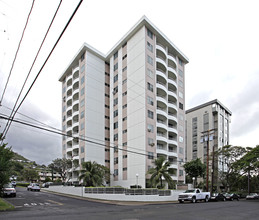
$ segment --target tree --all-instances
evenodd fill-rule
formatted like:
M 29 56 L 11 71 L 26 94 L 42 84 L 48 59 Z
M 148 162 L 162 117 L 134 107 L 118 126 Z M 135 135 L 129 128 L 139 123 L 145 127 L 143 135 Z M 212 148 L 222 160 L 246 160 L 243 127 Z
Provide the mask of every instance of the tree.
M 33 182 L 38 180 L 39 179 L 39 175 L 37 170 L 33 168 L 25 168 L 22 173 L 23 173 L 23 176 L 26 181 L 28 181 Z
M 175 188 L 175 184 L 173 180 L 170 175 L 174 173 L 172 169 L 169 168 L 170 164 L 170 162 L 168 161 L 166 161 L 165 157 L 159 157 L 154 161 L 155 167 L 150 169 L 147 174 L 151 174 L 150 181 L 151 188 L 152 187 L 158 187 L 162 189 L 163 187 L 163 177 L 168 184 L 168 188 L 173 189 L 171 188 Z
M 239 146 L 225 145 L 227 146 L 224 146 L 216 152 L 215 151 L 215 155 L 218 159 L 221 164 L 222 162 L 222 168 L 223 166 L 227 169 L 218 170 L 218 176 L 220 181 L 223 186 L 229 190 L 230 190 L 235 183 L 239 175 L 239 173 L 236 168 L 236 162 L 246 153 L 248 148 L 246 148 Z
M 0 147 L 0 195 L 2 191 L 2 189 L 4 184 L 8 183 L 10 181 L 11 173 L 11 160 L 13 157 L 13 150 L 12 152 L 11 147 L 7 147 L 7 146 L 8 145 L 3 143 Z M 2 136 L 0 133 L 0 141 L 2 140 Z
M 71 168 L 72 164 L 72 161 L 69 159 L 64 158 L 60 159 L 62 158 L 58 158 L 54 160 L 53 160 L 51 164 L 49 165 L 49 169 L 50 168 L 54 171 L 55 171 L 60 174 L 61 178 L 64 183 L 67 177 L 68 169 Z
M 89 187 L 92 186 L 96 187 L 97 186 L 102 186 L 106 178 L 105 178 L 109 173 L 109 169 L 106 167 L 95 162 L 88 161 L 82 163 L 82 170 L 80 170 L 80 173 L 79 180 L 83 180 L 84 185 Z
M 195 159 L 197 160 L 193 160 L 189 162 L 185 163 L 183 167 L 184 167 L 185 171 L 190 178 L 193 178 L 194 177 L 196 182 L 197 182 L 197 178 L 199 177 L 203 177 L 204 173 L 205 175 L 206 165 L 201 162 L 200 158 Z

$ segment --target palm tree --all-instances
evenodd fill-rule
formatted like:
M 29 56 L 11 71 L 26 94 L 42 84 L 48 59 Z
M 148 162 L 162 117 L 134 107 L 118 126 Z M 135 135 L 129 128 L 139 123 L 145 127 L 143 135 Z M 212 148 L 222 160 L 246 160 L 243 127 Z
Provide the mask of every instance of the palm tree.
M 89 187 L 90 186 L 95 186 L 93 187 L 100 186 L 101 186 L 107 175 L 106 175 L 109 170 L 108 168 L 95 162 L 88 161 L 82 163 L 82 168 L 83 168 L 80 172 L 79 180 L 81 180 L 83 179 L 84 184 Z
M 159 157 L 154 161 L 155 167 L 150 169 L 147 174 L 151 174 L 150 183 L 151 183 L 151 187 L 158 187 L 162 189 L 163 187 L 163 182 L 162 178 L 166 179 L 165 180 L 168 184 L 169 188 L 174 188 L 175 184 L 173 180 L 170 175 L 171 174 L 173 174 L 173 170 L 167 168 L 170 166 L 170 162 L 165 160 L 167 159 L 164 157 Z M 159 184 L 160 182 L 160 186 L 158 186 Z

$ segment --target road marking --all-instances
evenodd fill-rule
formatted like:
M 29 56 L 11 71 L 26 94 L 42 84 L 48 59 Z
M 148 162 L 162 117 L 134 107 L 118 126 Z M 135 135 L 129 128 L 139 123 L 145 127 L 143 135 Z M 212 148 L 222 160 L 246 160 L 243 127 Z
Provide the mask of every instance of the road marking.
M 59 205 L 63 205 L 63 203 L 58 202 L 51 200 L 46 200 L 48 201 Z
M 35 203 L 31 203 L 32 206 L 37 206 L 37 204 Z
M 24 206 L 29 206 L 29 204 L 27 203 L 25 203 Z
M 39 203 L 40 206 L 41 204 L 41 206 L 45 204 L 41 203 Z

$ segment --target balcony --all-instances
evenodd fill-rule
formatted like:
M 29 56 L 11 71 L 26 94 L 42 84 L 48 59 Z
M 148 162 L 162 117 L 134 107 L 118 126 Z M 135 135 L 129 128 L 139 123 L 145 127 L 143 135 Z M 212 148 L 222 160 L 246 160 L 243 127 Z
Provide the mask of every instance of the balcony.
M 66 92 L 67 97 L 71 96 L 72 94 L 72 85 L 67 88 L 67 94 Z
M 166 94 L 167 90 L 166 85 L 166 83 L 159 81 L 157 81 L 156 84 L 156 88 L 159 89 L 163 90 L 164 92 L 162 93 Z
M 164 69 L 167 69 L 167 65 L 165 60 L 161 57 L 156 57 L 156 62 L 162 64 L 162 66 L 164 66 L 163 70 Z M 158 65 L 157 64 L 157 66 L 158 66 Z
M 168 151 L 164 148 L 157 148 L 156 151 L 156 153 L 164 156 L 167 157 L 168 153 Z
M 169 124 L 168 127 L 168 132 L 170 132 L 176 135 L 178 134 L 177 127 Z
M 72 74 L 71 74 L 67 76 L 66 80 L 67 86 L 70 85 L 72 85 Z
M 178 122 L 177 117 L 177 115 L 172 113 L 168 113 L 168 120 L 171 120 L 177 123 Z
M 167 140 L 167 135 L 164 133 L 157 132 L 157 141 L 159 141 L 167 143 L 168 139 Z
M 171 66 L 168 66 L 168 77 L 171 77 L 175 79 L 177 78 L 177 73 L 175 69 Z
M 78 78 L 74 80 L 73 83 L 73 90 L 80 88 L 79 87 L 79 78 Z
M 175 110 L 175 111 L 179 110 L 177 108 L 177 103 L 172 101 L 168 101 L 168 108 L 171 108 Z
M 159 43 L 157 43 L 156 46 L 156 50 L 160 50 L 159 51 L 163 52 L 163 53 L 166 57 L 166 47 L 163 45 Z
M 170 90 L 172 89 L 168 90 L 168 98 L 169 100 L 167 101 L 172 102 L 176 102 L 178 97 L 177 96 L 177 95 L 174 90 Z M 170 100 L 171 99 L 173 100 Z
M 79 74 L 79 66 L 78 66 L 74 68 L 73 69 L 72 71 L 73 77 L 77 71 Z
M 177 65 L 177 64 L 175 56 L 169 53 L 168 54 L 167 56 L 168 60 L 169 60 L 174 63 L 175 69 Z
M 161 120 L 158 119 L 157 122 L 157 127 L 164 128 L 162 129 L 167 130 L 167 125 L 165 121 Z
M 166 96 L 164 96 L 157 94 L 156 98 L 158 102 L 162 102 L 166 107 L 167 105 L 167 103 Z
M 167 80 L 166 73 L 167 72 L 162 71 L 164 70 L 158 69 L 156 71 L 156 75 L 162 78 L 162 80 L 163 78 L 165 82 Z
M 166 108 L 163 108 L 157 107 L 157 112 L 156 110 L 157 115 L 163 115 L 161 116 L 167 117 L 167 113 Z
M 168 142 L 170 144 L 177 146 L 178 142 L 177 144 L 177 140 L 178 139 L 174 138 L 169 137 Z
M 174 87 L 175 89 L 173 90 L 177 90 L 177 86 L 178 88 L 176 81 L 176 80 L 171 77 L 169 77 L 168 80 L 168 86 L 169 88 L 172 87 L 172 91 Z

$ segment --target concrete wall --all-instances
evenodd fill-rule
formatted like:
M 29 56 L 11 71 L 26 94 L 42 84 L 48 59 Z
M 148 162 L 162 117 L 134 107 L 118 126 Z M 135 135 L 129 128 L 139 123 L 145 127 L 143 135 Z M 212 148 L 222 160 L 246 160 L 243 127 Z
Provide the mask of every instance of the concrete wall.
M 148 195 L 135 195 L 115 194 L 94 194 L 84 193 L 84 187 L 64 186 L 51 186 L 48 188 L 44 188 L 44 190 L 54 192 L 65 194 L 73 195 L 83 197 L 95 199 L 105 200 L 118 201 L 141 201 L 146 202 L 171 201 L 177 201 L 178 199 L 178 195 L 184 191 L 185 190 L 172 190 L 171 192 L 171 196 Z

